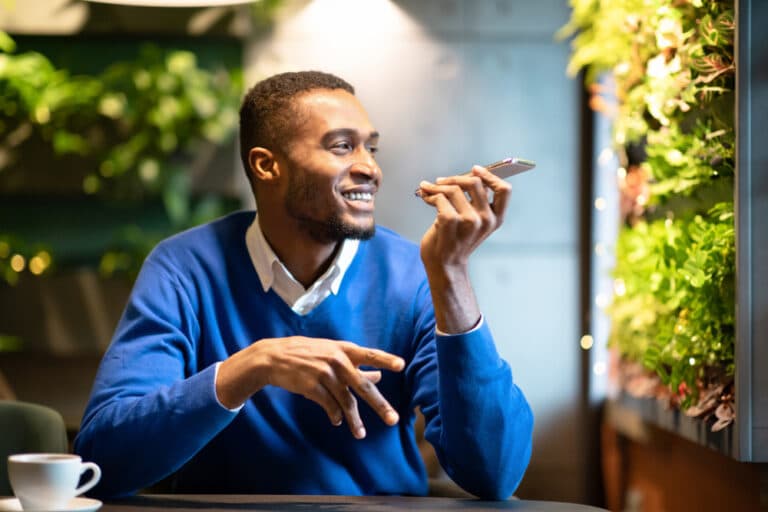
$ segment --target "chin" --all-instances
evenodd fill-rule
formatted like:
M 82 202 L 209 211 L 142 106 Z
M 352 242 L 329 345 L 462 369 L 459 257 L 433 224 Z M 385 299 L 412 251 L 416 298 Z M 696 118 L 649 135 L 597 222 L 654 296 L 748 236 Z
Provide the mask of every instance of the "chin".
M 375 226 L 370 226 L 364 230 L 360 230 L 356 231 L 345 238 L 352 239 L 363 240 L 367 240 L 371 238 L 375 235 Z
M 340 230 L 343 238 L 350 239 L 366 240 L 372 238 L 375 233 L 375 223 L 372 221 L 368 223 L 343 223 Z
M 373 214 L 368 214 L 364 215 L 341 215 L 329 221 L 329 225 L 341 231 L 352 234 L 353 233 L 358 233 L 362 234 L 371 233 L 364 238 L 370 238 L 373 234 L 375 230 L 375 222 Z M 346 238 L 359 238 L 361 237 L 351 235 Z
M 362 239 L 368 239 L 372 237 L 375 233 L 376 226 L 372 217 L 369 221 L 362 223 L 357 223 L 354 229 L 354 231 L 362 235 L 356 238 Z
M 304 220 L 302 227 L 312 238 L 321 243 L 333 243 L 342 241 L 346 239 L 368 240 L 375 235 L 375 223 L 371 218 L 370 222 L 349 222 L 337 217 L 321 222 Z

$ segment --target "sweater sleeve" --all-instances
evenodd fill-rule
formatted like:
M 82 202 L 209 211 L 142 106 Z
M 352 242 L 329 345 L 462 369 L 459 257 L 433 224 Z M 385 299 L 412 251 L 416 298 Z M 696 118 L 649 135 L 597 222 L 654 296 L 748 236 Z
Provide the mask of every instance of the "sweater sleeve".
M 417 348 L 407 374 L 414 391 L 414 406 L 420 407 L 426 422 L 425 437 L 433 446 L 444 470 L 455 482 L 467 491 L 483 499 L 505 499 L 511 496 L 521 481 L 530 459 L 532 446 L 533 414 L 521 390 L 514 383 L 510 367 L 498 354 L 486 319 L 479 328 L 460 335 L 435 335 L 433 308 L 425 285 L 421 291 L 421 310 L 417 317 Z
M 200 332 L 188 291 L 160 265 L 148 259 L 142 268 L 110 346 L 102 360 L 73 450 L 85 460 L 95 462 L 102 468 L 102 479 L 91 493 L 105 498 L 128 495 L 157 482 L 176 471 L 232 421 L 237 413 L 220 406 L 215 393 L 215 364 L 198 371 L 195 345 Z

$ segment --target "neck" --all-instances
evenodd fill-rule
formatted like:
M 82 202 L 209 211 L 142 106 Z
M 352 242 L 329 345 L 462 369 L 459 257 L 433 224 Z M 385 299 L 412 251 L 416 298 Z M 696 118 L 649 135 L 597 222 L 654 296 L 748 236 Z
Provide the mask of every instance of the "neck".
M 269 222 L 259 212 L 259 225 L 266 240 L 276 255 L 294 278 L 307 289 L 327 270 L 334 258 L 337 250 L 340 246 L 340 242 L 322 243 L 315 240 L 295 227 L 289 228 L 277 226 Z

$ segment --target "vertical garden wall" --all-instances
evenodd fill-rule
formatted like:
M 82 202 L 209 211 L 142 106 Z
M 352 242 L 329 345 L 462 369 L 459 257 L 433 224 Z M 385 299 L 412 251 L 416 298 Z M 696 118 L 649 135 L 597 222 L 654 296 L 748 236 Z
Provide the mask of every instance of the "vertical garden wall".
M 590 107 L 612 119 L 614 147 L 621 161 L 616 178 L 620 193 L 621 228 L 616 241 L 613 300 L 607 309 L 611 322 L 610 347 L 617 355 L 621 388 L 637 396 L 658 398 L 692 416 L 700 417 L 716 432 L 734 420 L 736 250 L 734 216 L 735 137 L 734 120 L 735 103 L 734 10 L 733 1 L 671 0 L 572 0 L 573 14 L 562 35 L 575 35 L 569 72 L 584 71 L 591 94 Z
M 80 329 L 95 337 L 93 326 L 82 327 L 83 318 L 111 318 L 100 323 L 109 324 L 112 316 L 80 307 L 78 289 L 70 290 L 71 300 L 62 302 L 54 291 L 74 287 L 67 279 L 85 274 L 104 277 L 119 276 L 129 283 L 149 250 L 162 238 L 241 206 L 241 199 L 233 184 L 237 164 L 234 137 L 242 85 L 241 43 L 237 39 L 149 37 L 131 39 L 89 34 L 67 36 L 11 35 L 0 32 L 0 255 L 0 303 L 17 311 L 0 321 L 0 351 L 50 350 L 51 307 L 60 313 L 61 321 L 53 332 L 72 331 L 70 349 L 90 350 Z M 112 294 L 100 289 L 103 279 L 93 288 L 111 299 Z M 90 301 L 100 305 L 105 298 Z
M 24 274 L 41 275 L 56 267 L 98 265 L 104 274 L 136 270 L 148 250 L 163 236 L 219 215 L 225 208 L 227 198 L 221 193 L 193 189 L 194 170 L 213 148 L 233 139 L 242 84 L 239 52 L 219 43 L 215 54 L 206 59 L 205 45 L 131 44 L 100 38 L 20 37 L 17 41 L 0 31 L 0 108 L 4 114 L 0 123 L 0 193 L 3 199 L 0 209 L 4 221 L 0 229 L 0 280 L 13 284 Z

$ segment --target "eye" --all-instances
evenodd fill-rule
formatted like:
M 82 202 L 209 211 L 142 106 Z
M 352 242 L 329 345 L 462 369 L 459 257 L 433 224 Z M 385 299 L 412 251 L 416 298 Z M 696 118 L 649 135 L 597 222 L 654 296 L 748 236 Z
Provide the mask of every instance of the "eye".
M 353 150 L 353 146 L 350 141 L 343 140 L 345 141 L 340 141 L 336 142 L 331 146 L 331 150 L 336 153 L 345 153 L 349 152 Z

